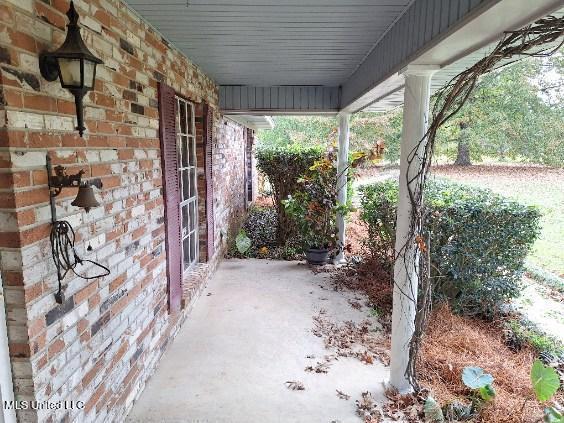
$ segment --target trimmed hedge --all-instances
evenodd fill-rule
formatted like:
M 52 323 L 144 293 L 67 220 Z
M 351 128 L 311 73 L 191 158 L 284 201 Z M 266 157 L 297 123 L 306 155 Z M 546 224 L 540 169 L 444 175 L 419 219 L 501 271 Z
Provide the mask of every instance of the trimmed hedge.
M 524 268 L 524 260 L 539 233 L 540 213 L 536 208 L 520 204 L 485 190 L 445 181 L 431 181 L 427 184 L 424 197 L 427 208 L 425 224 L 430 234 L 432 273 L 435 285 L 435 293 L 449 301 L 457 312 L 471 315 L 478 314 L 489 317 L 496 313 L 501 304 L 518 295 L 520 288 L 520 281 Z M 390 271 L 393 264 L 393 251 L 395 239 L 396 207 L 398 195 L 398 181 L 390 180 L 361 188 L 361 218 L 368 226 L 368 235 L 365 244 L 371 254 L 382 261 Z
M 315 161 L 322 157 L 324 151 L 320 146 L 308 147 L 304 147 L 297 145 L 293 145 L 288 147 L 275 147 L 259 148 L 256 153 L 258 170 L 265 174 L 272 188 L 275 205 L 278 216 L 278 221 L 276 237 L 278 245 L 284 245 L 295 234 L 295 228 L 293 222 L 286 214 L 285 207 L 281 202 L 298 189 L 298 179 L 313 165 Z

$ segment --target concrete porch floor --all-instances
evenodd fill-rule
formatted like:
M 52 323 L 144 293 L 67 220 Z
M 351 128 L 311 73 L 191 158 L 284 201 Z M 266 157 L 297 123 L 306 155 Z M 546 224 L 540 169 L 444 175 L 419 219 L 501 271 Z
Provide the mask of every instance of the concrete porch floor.
M 359 294 L 333 291 L 325 273 L 315 275 L 304 265 L 293 262 L 258 260 L 225 260 L 209 283 L 175 339 L 165 353 L 157 369 L 128 417 L 129 422 L 223 422 L 268 423 L 272 422 L 343 423 L 363 421 L 355 414 L 355 401 L 365 391 L 370 391 L 375 400 L 383 400 L 383 381 L 388 378 L 388 369 L 378 361 L 369 366 L 353 358 L 340 358 L 332 363 L 327 374 L 305 373 L 304 368 L 331 352 L 324 347 L 323 340 L 312 333 L 313 316 L 326 309 L 325 317 L 335 322 L 350 320 L 357 322 L 370 317 L 366 308 L 361 311 L 354 308 L 347 302 Z M 286 388 L 285 381 L 301 381 L 306 388 L 302 392 Z M 337 398 L 336 389 L 350 395 L 349 401 Z M 316 359 L 306 358 L 313 354 Z

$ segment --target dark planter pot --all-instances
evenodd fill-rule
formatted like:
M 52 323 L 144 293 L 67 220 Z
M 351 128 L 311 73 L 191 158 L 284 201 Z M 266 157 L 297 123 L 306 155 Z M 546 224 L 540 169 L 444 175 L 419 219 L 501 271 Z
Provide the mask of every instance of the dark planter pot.
M 315 248 L 309 248 L 306 252 L 306 259 L 309 264 L 316 265 L 322 265 L 327 263 L 329 255 L 329 249 L 325 248 L 321 249 Z

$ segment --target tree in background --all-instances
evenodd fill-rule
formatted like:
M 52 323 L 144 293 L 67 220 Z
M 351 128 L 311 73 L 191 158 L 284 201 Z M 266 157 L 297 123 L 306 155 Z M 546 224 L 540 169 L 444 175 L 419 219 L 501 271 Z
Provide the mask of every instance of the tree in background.
M 438 156 L 445 156 L 459 165 L 469 165 L 474 161 L 480 161 L 487 157 L 502 160 L 522 161 L 564 167 L 564 55 L 560 54 L 547 58 L 533 58 L 522 60 L 484 76 L 480 81 L 472 95 L 456 117 L 438 131 L 436 148 Z M 378 143 L 385 146 L 384 159 L 393 163 L 399 160 L 402 120 L 402 112 L 399 108 L 386 113 L 356 113 L 351 118 L 351 149 L 358 151 L 374 151 Z M 279 147 L 294 145 L 328 145 L 337 143 L 338 127 L 335 117 L 276 117 L 274 130 L 261 130 L 258 137 L 262 144 Z
M 273 130 L 260 130 L 258 136 L 262 145 L 268 147 L 283 147 L 311 145 L 322 146 L 326 146 L 337 139 L 337 124 L 336 119 L 332 117 L 314 116 L 282 116 L 274 118 L 275 124 Z
M 338 140 L 338 123 L 335 117 L 286 116 L 274 118 L 275 126 L 272 130 L 259 130 L 258 138 L 262 146 L 267 147 L 321 146 L 336 145 Z M 351 116 L 350 131 L 350 143 L 352 151 L 373 152 L 366 155 L 368 160 L 379 159 L 378 146 L 385 146 L 385 159 L 395 161 L 399 156 L 399 145 L 401 134 L 401 110 L 397 109 L 388 113 L 383 114 L 375 113 L 357 113 Z
M 442 129 L 437 147 L 440 153 L 456 159 L 454 164 L 469 164 L 469 158 L 480 161 L 485 156 L 504 160 L 525 161 L 555 166 L 564 166 L 564 61 L 562 55 L 545 58 L 533 58 L 517 62 L 484 76 L 467 102 L 456 117 Z

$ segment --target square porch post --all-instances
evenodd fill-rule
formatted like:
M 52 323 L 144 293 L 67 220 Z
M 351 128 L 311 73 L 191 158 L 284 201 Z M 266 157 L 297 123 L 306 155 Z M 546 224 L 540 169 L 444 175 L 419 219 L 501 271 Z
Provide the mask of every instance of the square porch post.
M 348 169 L 349 141 L 349 133 L 350 113 L 341 113 L 338 115 L 339 125 L 339 136 L 337 174 L 337 186 L 338 190 L 337 197 L 337 203 L 340 205 L 346 205 L 347 201 Z M 346 241 L 346 237 L 345 232 L 346 228 L 344 215 L 338 212 L 336 221 L 338 230 L 338 245 L 339 249 L 334 261 L 335 264 L 343 264 L 347 262 L 344 254 L 344 249 Z
M 404 70 L 405 81 L 402 135 L 401 139 L 399 192 L 398 198 L 395 255 L 392 324 L 392 335 L 390 377 L 390 384 L 403 394 L 410 392 L 412 388 L 406 374 L 409 358 L 409 343 L 414 332 L 417 301 L 418 277 L 418 249 L 415 243 L 404 245 L 409 238 L 410 226 L 413 212 L 407 183 L 413 192 L 419 188 L 419 181 L 411 181 L 418 172 L 422 163 L 422 157 L 426 144 L 426 139 L 420 143 L 426 133 L 428 120 L 431 76 L 438 69 L 433 66 L 410 66 Z

